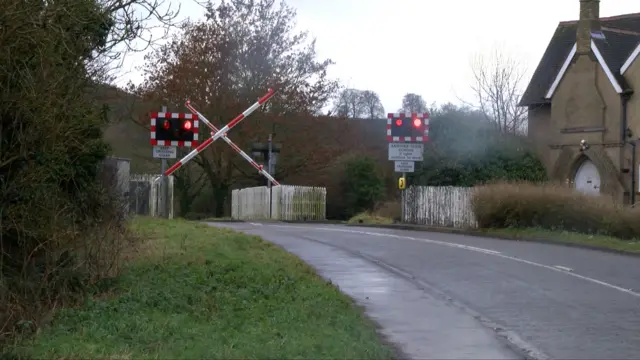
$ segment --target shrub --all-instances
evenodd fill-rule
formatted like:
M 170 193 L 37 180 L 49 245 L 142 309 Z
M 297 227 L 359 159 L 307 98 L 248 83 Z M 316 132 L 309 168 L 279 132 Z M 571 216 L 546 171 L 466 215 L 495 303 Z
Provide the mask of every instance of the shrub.
M 89 99 L 88 92 L 95 88 L 94 79 L 100 76 L 99 65 L 94 56 L 108 38 L 111 19 L 94 1 L 54 2 L 28 2 L 12 0 L 3 3 L 0 21 L 10 31 L 0 32 L 0 46 L 7 50 L 0 55 L 0 80 L 3 85 L 0 95 L 0 250 L 0 343 L 17 330 L 33 330 L 52 308 L 82 298 L 99 280 L 117 273 L 119 251 L 127 246 L 128 236 L 116 170 L 104 162 L 109 149 L 102 139 L 102 131 L 107 119 L 105 111 Z
M 345 168 L 344 189 L 344 194 L 349 215 L 351 216 L 363 211 L 372 209 L 376 203 L 384 194 L 384 179 L 379 175 L 376 163 L 373 159 L 366 157 L 353 159 L 347 163 Z
M 562 185 L 550 184 L 537 185 L 530 183 L 498 183 L 477 187 L 472 198 L 472 206 L 480 228 L 518 228 L 535 227 L 553 230 L 560 230 L 591 234 L 607 235 L 625 239 L 640 238 L 640 222 L 637 221 L 639 212 L 633 209 L 624 207 L 613 202 L 611 198 L 604 196 L 592 196 L 584 194 Z
M 448 104 L 435 112 L 430 121 L 430 141 L 425 146 L 424 160 L 416 165 L 416 171 L 408 176 L 409 183 L 415 185 L 440 186 L 471 186 L 498 181 L 546 181 L 546 171 L 542 163 L 531 147 L 526 137 L 518 135 L 511 135 L 500 132 L 492 123 L 487 121 L 484 115 L 475 111 Z

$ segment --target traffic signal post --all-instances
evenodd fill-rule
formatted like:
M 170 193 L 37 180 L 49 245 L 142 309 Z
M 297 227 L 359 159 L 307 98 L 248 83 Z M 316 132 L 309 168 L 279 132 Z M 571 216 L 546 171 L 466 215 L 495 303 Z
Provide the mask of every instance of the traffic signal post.
M 388 158 L 390 161 L 394 161 L 394 166 L 395 172 L 402 174 L 398 181 L 398 187 L 401 192 L 402 204 L 402 219 L 404 222 L 405 216 L 405 190 L 407 186 L 406 174 L 415 172 L 415 161 L 423 161 L 424 145 L 429 139 L 429 113 L 389 113 L 387 117 L 387 139 L 389 143 Z
M 161 169 L 163 173 L 167 167 L 167 159 L 175 159 L 177 156 L 177 147 L 189 147 L 198 145 L 198 126 L 199 124 L 197 115 L 189 113 L 171 113 L 167 112 L 167 107 L 163 106 L 161 112 L 150 113 L 151 122 L 150 126 L 151 144 L 153 147 L 153 157 L 161 159 Z M 168 218 L 170 214 L 168 197 L 169 193 L 169 188 L 167 179 L 162 176 L 158 200 L 158 208 L 159 216 Z

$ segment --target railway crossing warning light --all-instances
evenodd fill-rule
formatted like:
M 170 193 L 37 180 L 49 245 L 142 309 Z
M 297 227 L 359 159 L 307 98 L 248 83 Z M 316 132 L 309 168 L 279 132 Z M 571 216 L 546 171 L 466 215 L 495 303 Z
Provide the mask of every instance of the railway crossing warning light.
M 390 113 L 388 115 L 387 136 L 389 141 L 399 141 L 403 142 L 407 141 L 412 142 L 426 142 L 428 138 L 428 123 L 429 113 Z
M 197 115 L 193 114 L 175 113 L 151 113 L 152 123 L 152 145 L 179 146 L 197 146 L 198 134 L 198 120 Z
M 162 127 L 156 130 L 157 134 L 156 135 L 156 140 L 175 141 L 193 141 L 193 121 L 190 119 L 178 119 L 166 118 L 161 120 L 162 122 Z
M 398 187 L 400 190 L 404 190 L 406 187 L 406 181 L 405 177 L 400 177 L 398 180 Z

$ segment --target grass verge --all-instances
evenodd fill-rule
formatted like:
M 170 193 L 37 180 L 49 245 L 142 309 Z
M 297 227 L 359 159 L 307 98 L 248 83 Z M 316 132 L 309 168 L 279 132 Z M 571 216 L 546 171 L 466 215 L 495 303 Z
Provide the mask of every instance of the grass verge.
M 388 218 L 362 213 L 349 220 L 348 224 L 353 225 L 369 225 L 393 228 L 402 228 L 412 230 L 467 234 L 472 235 L 479 235 L 504 239 L 523 240 L 541 240 L 553 243 L 579 245 L 596 249 L 611 250 L 629 253 L 640 254 L 640 241 L 636 240 L 627 240 L 609 236 L 601 235 L 593 235 L 564 231 L 555 231 L 538 228 L 498 228 L 480 229 L 476 230 L 472 229 L 467 230 L 461 229 L 432 227 L 426 226 L 407 224 L 394 224 L 391 218 Z
M 23 358 L 67 359 L 72 358 L 128 359 L 149 358 L 161 359 L 252 358 L 304 359 L 321 358 L 383 359 L 393 357 L 393 349 L 381 342 L 374 326 L 351 300 L 321 278 L 309 267 L 294 256 L 260 238 L 183 220 L 170 221 L 145 218 L 134 220 L 134 229 L 147 238 L 143 246 L 130 256 L 123 275 L 114 281 L 108 293 L 92 296 L 83 306 L 58 310 L 50 325 L 33 338 L 24 341 L 14 350 Z
M 530 228 L 522 229 L 509 228 L 505 229 L 484 229 L 480 231 L 489 236 L 494 235 L 501 237 L 507 237 L 517 239 L 539 239 L 554 242 L 570 244 L 585 245 L 590 247 L 608 249 L 624 252 L 633 253 L 640 253 L 640 241 L 634 240 L 625 240 L 613 237 L 600 235 L 590 235 L 564 231 L 553 231 L 544 229 Z

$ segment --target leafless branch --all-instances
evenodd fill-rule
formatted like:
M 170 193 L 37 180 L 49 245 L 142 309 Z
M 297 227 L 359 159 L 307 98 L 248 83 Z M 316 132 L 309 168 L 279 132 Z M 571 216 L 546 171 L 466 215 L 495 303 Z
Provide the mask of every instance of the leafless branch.
M 473 83 L 472 88 L 475 98 L 475 107 L 479 109 L 489 121 L 493 122 L 501 132 L 513 134 L 526 132 L 527 116 L 527 108 L 518 106 L 521 96 L 522 83 L 525 72 L 519 63 L 498 50 L 494 50 L 490 57 L 482 55 L 476 55 L 472 61 Z

